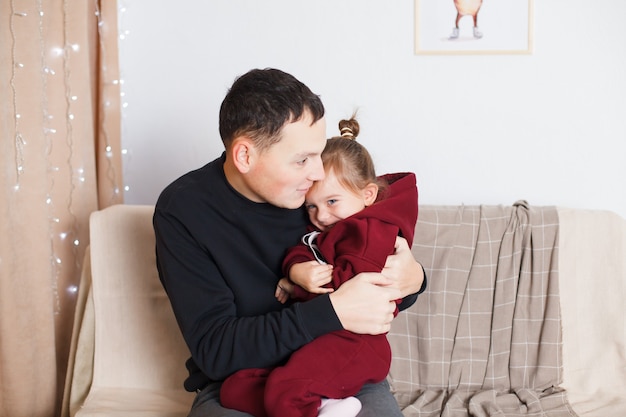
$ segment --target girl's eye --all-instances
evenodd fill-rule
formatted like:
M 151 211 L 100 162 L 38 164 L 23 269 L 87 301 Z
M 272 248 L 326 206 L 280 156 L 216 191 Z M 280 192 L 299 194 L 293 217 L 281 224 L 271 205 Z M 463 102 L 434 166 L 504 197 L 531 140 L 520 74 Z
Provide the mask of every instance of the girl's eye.
M 315 205 L 311 204 L 305 204 L 305 207 L 307 211 L 311 211 L 315 209 Z
M 331 199 L 327 201 L 327 203 L 329 206 L 333 205 L 338 201 L 335 199 Z

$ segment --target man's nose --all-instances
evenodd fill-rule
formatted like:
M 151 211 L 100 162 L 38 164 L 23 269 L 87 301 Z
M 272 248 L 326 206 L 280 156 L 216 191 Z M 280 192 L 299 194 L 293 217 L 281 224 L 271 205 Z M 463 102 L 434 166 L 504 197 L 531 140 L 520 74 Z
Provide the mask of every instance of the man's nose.
M 318 157 L 314 162 L 312 165 L 312 169 L 309 178 L 312 181 L 319 181 L 324 179 L 325 177 L 325 173 L 322 161 L 320 157 Z

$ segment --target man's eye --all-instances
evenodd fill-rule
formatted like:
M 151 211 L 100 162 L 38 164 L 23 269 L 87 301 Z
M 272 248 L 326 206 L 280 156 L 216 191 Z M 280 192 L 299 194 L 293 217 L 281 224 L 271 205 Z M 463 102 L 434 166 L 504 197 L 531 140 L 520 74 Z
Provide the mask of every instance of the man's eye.
M 306 164 L 306 163 L 308 159 L 309 158 L 305 158 L 297 162 L 298 165 L 302 165 Z

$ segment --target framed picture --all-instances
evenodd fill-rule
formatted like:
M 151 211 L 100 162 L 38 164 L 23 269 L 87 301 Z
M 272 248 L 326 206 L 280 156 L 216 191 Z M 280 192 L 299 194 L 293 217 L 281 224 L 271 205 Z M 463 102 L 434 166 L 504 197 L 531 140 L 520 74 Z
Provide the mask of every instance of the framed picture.
M 533 0 L 415 0 L 415 54 L 532 54 L 533 14 Z

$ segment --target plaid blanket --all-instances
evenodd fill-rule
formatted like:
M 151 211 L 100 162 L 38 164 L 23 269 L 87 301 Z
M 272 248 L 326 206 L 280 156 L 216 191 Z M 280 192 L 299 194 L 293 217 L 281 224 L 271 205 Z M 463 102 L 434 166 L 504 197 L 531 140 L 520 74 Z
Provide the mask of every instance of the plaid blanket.
M 520 416 L 571 417 L 576 415 L 569 405 L 565 391 L 559 386 L 562 381 L 562 348 L 558 280 L 558 215 L 555 207 L 531 207 L 523 200 L 511 206 L 426 206 L 420 208 L 413 249 L 414 256 L 423 264 L 429 279 L 428 287 L 415 304 L 397 317 L 388 336 L 394 354 L 389 377 L 393 392 L 405 416 L 440 416 L 453 417 L 476 416 Z

